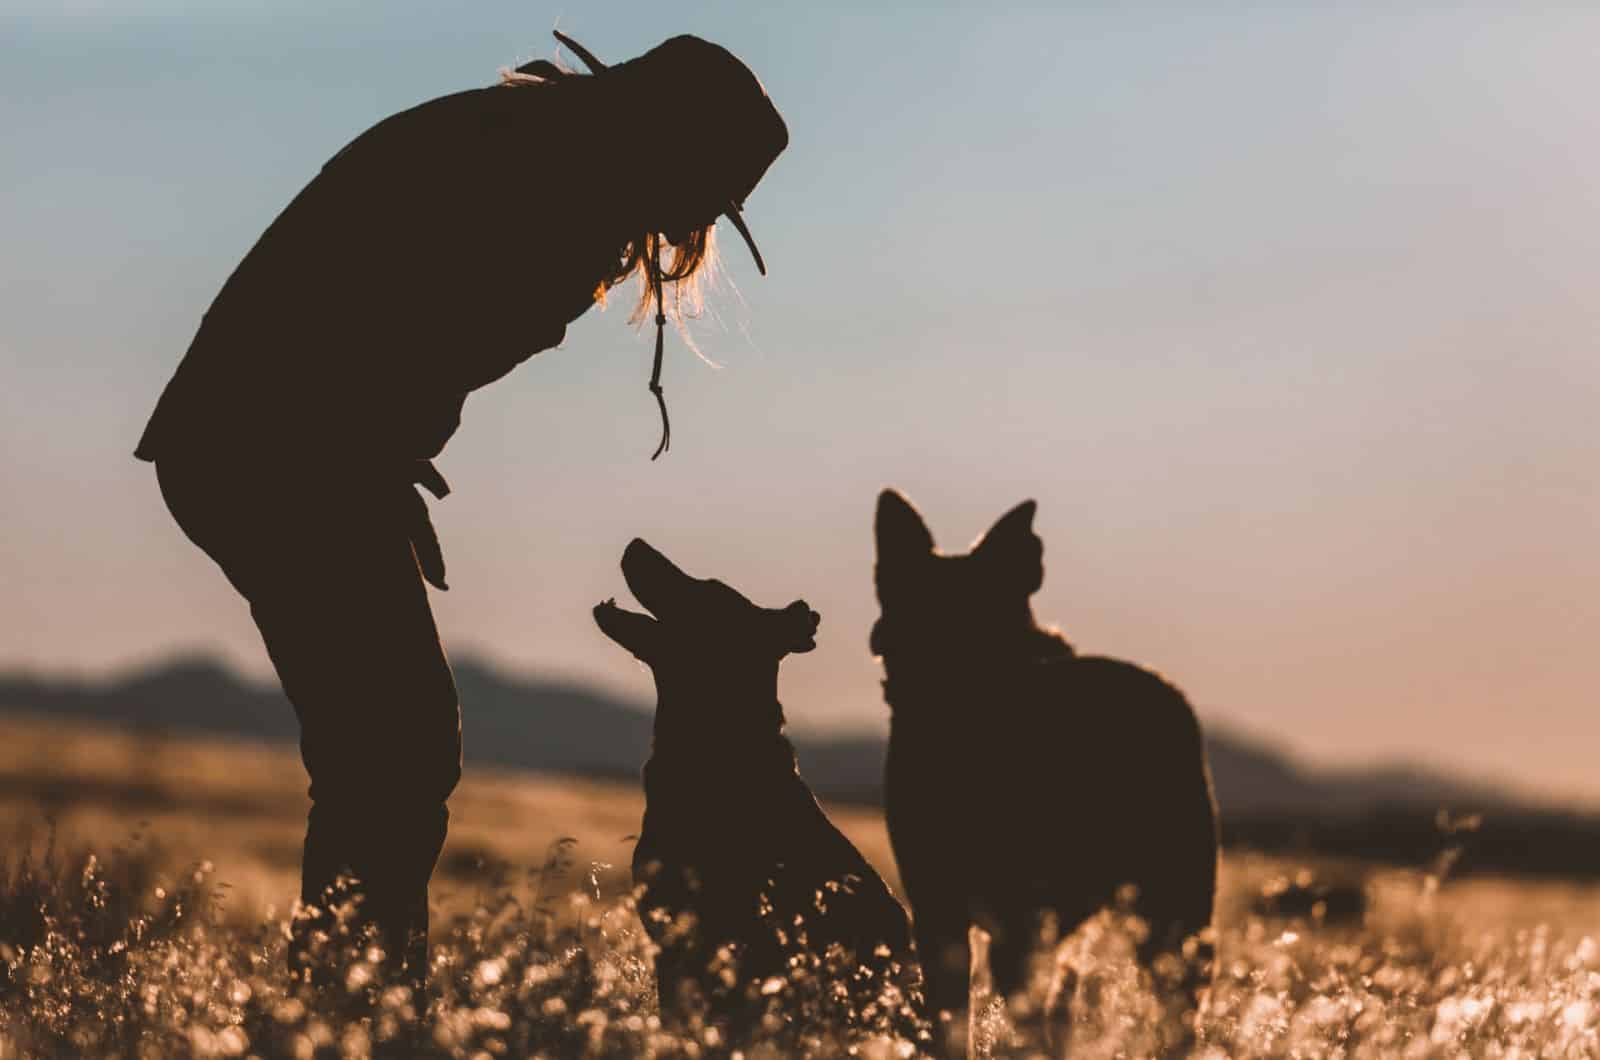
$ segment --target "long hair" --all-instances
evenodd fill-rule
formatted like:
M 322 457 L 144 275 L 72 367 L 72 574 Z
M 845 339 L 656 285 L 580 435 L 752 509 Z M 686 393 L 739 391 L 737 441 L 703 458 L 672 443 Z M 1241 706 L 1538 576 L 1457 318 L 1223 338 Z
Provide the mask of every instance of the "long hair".
M 660 309 L 681 324 L 687 307 L 689 316 L 697 316 L 703 308 L 703 283 L 715 278 L 717 262 L 715 227 L 714 223 L 692 230 L 681 244 L 670 244 L 673 254 L 660 265 L 663 304 Z M 601 284 L 596 298 L 603 306 L 607 290 L 637 275 L 640 289 L 639 298 L 629 316 L 630 322 L 642 322 L 649 313 L 654 294 L 650 275 L 652 251 L 659 245 L 653 233 L 646 232 L 632 238 L 620 250 L 618 270 Z M 666 288 L 670 285 L 670 310 Z
M 696 316 L 703 310 L 704 300 L 702 286 L 715 278 L 718 259 L 714 220 L 705 226 L 691 230 L 680 244 L 667 244 L 673 250 L 669 259 L 660 263 L 660 311 L 673 318 L 681 333 L 685 316 Z M 628 238 L 618 250 L 616 268 L 599 282 L 594 299 L 604 307 L 608 291 L 634 277 L 638 279 L 639 297 L 628 317 L 630 323 L 642 323 L 649 315 L 657 294 L 651 275 L 652 258 L 664 241 L 651 231 L 642 231 Z M 514 70 L 500 70 L 501 85 L 514 88 L 548 86 L 590 77 L 548 60 L 537 60 Z

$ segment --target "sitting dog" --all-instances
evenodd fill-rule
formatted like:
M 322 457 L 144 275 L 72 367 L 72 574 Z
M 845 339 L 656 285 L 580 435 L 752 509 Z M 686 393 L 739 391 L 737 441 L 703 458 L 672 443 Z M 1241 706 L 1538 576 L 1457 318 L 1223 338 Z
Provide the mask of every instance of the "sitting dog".
M 906 913 L 876 872 L 829 820 L 800 776 L 777 696 L 778 665 L 787 653 L 812 651 L 820 618 L 801 600 L 777 610 L 758 607 L 725 583 L 689 577 L 650 545 L 636 539 L 627 546 L 620 565 L 628 588 L 650 614 L 625 611 L 609 600 L 593 609 L 599 628 L 653 671 L 658 695 L 651 756 L 643 770 L 646 810 L 633 861 L 643 923 L 659 948 L 655 960 L 664 1017 L 675 1023 L 698 1013 L 736 1044 L 756 1031 L 806 1033 L 827 1021 L 859 1031 L 918 1034 L 920 999 Z
M 1150 928 L 1138 954 L 1146 964 L 1171 953 L 1179 1003 L 1192 1006 L 1209 978 L 1209 938 L 1191 940 L 1211 923 L 1218 857 L 1215 807 L 1197 719 L 1182 693 L 1155 674 L 1121 660 L 1077 655 L 1063 637 L 1036 624 L 1029 598 L 1043 584 L 1042 544 L 1031 528 L 1036 505 L 1030 500 L 1003 516 L 967 555 L 943 556 L 919 514 L 899 492 L 884 490 L 876 510 L 876 588 L 882 612 L 871 633 L 871 651 L 882 660 L 892 725 L 886 764 L 886 808 L 891 838 L 911 906 L 931 1011 L 961 1013 L 968 1007 L 970 924 L 990 931 L 990 965 L 996 991 L 1005 997 L 1024 987 L 1043 916 L 1053 917 L 1062 935 L 1133 891 L 1135 912 Z

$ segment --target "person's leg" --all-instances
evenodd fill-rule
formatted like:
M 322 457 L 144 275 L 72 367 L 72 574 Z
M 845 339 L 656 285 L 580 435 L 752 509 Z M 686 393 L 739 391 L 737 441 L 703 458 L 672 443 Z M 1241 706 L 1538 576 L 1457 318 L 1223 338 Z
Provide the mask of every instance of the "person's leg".
M 404 961 L 408 975 L 419 981 L 426 975 L 427 884 L 444 840 L 447 818 L 445 801 L 460 776 L 460 727 L 456 693 L 408 542 L 400 537 L 368 541 L 311 586 L 298 579 L 252 596 L 252 613 L 302 725 L 302 753 L 311 781 L 312 806 L 304 851 L 302 901 L 322 908 L 328 904 L 328 890 L 343 873 L 357 878 L 365 916 L 379 926 L 390 958 Z M 320 926 L 314 917 L 306 930 Z
M 184 531 L 210 554 L 246 598 L 281 681 L 300 719 L 302 756 L 311 780 L 311 810 L 304 853 L 302 901 L 326 910 L 331 888 L 342 874 L 358 879 L 361 918 L 378 926 L 390 961 L 418 983 L 426 976 L 427 884 L 446 834 L 446 800 L 460 776 L 460 720 L 456 693 L 404 524 L 392 515 L 388 491 L 312 481 L 227 477 L 172 472 L 162 467 L 162 488 Z M 311 935 L 329 924 L 325 915 L 298 921 L 290 963 L 298 973 L 307 972 Z

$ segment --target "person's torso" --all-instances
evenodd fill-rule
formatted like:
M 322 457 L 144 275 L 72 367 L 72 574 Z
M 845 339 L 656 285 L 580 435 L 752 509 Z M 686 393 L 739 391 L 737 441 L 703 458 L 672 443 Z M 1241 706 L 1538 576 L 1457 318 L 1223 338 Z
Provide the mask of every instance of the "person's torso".
M 142 438 L 137 455 L 149 459 L 184 448 L 219 445 L 272 453 L 337 449 L 398 458 L 432 457 L 455 429 L 465 394 L 561 339 L 565 325 L 590 305 L 594 288 L 616 263 L 616 247 L 594 233 L 604 230 L 579 171 L 538 158 L 565 121 L 559 99 L 539 87 L 472 90 L 434 100 L 380 122 L 338 153 L 263 233 L 214 300 Z

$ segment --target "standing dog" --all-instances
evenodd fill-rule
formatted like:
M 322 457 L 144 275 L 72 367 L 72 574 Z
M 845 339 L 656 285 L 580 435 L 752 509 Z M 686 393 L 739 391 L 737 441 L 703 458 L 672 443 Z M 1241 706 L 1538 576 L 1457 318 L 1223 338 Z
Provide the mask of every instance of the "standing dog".
M 643 922 L 659 948 L 655 961 L 664 1015 L 674 1020 L 698 1008 L 737 1043 L 761 1026 L 767 1035 L 781 1027 L 807 1034 L 824 1024 L 915 1033 L 918 997 L 906 913 L 876 872 L 825 815 L 799 774 L 776 691 L 779 663 L 787 653 L 812 651 L 820 618 L 801 600 L 780 609 L 760 608 L 721 581 L 693 579 L 640 539 L 627 546 L 621 565 L 628 588 L 651 615 L 625 611 L 609 600 L 593 609 L 600 630 L 653 670 L 658 696 L 651 757 L 643 769 L 647 808 L 633 861 Z
M 1077 655 L 1063 637 L 1036 624 L 1029 598 L 1043 584 L 1042 544 L 1031 528 L 1036 505 L 1030 500 L 1003 516 L 967 555 L 943 556 L 918 512 L 897 491 L 882 492 L 876 513 L 876 587 L 882 613 L 871 634 L 871 650 L 882 659 L 892 722 L 886 769 L 886 806 L 891 839 L 908 893 L 932 1012 L 963 1012 L 970 992 L 968 930 L 974 922 L 991 932 L 990 964 L 996 990 L 1005 996 L 1023 987 L 1043 915 L 1053 915 L 1063 935 L 1116 899 L 1127 884 L 1137 889 L 1134 910 L 1150 928 L 1138 954 L 1147 964 L 1162 954 L 1184 955 L 1184 943 L 1211 923 L 1218 853 L 1214 802 L 1197 719 L 1182 693 L 1155 674 L 1121 660 Z M 1189 945 L 1181 983 L 1193 999 L 1209 977 L 1210 947 L 1202 940 Z

